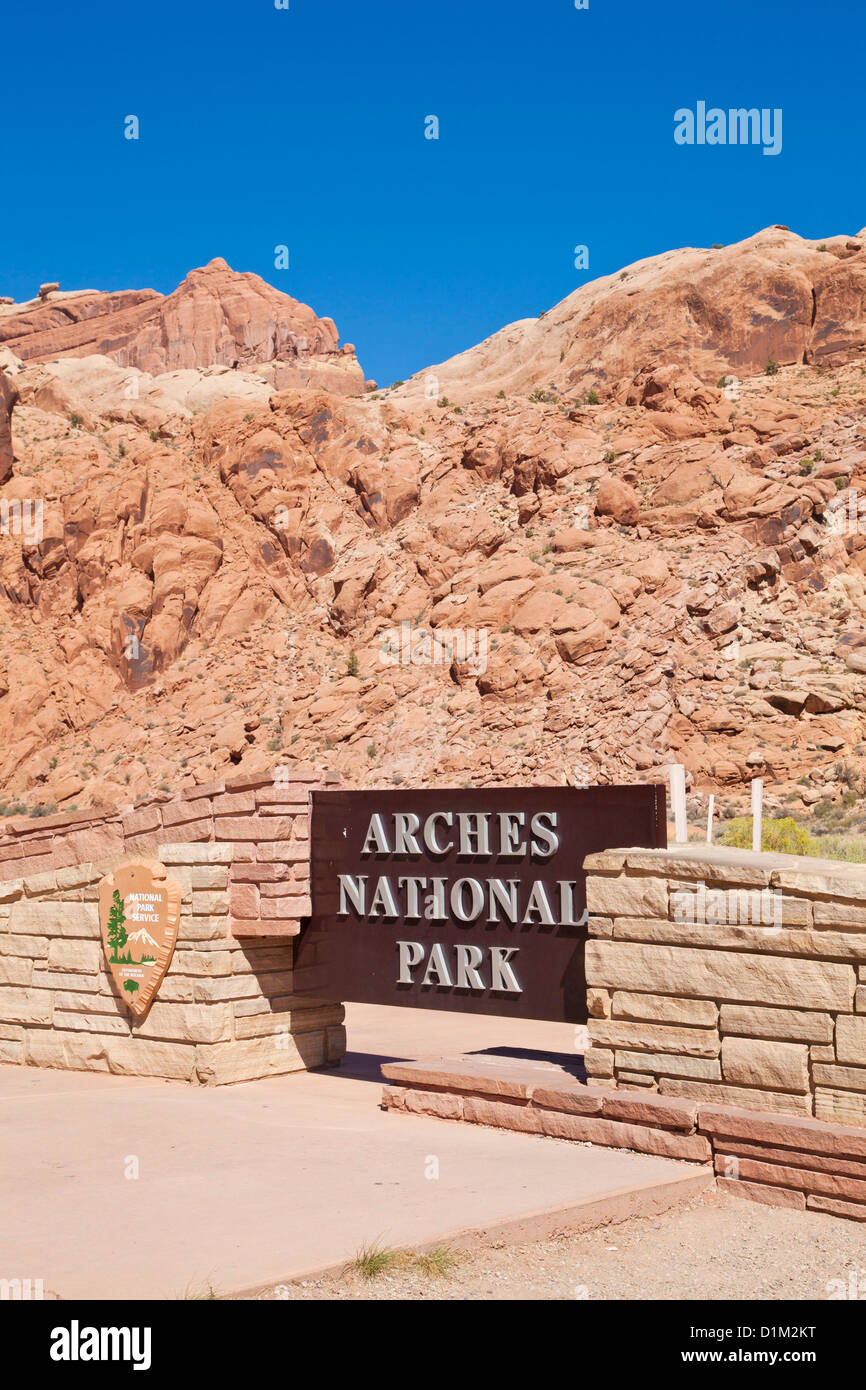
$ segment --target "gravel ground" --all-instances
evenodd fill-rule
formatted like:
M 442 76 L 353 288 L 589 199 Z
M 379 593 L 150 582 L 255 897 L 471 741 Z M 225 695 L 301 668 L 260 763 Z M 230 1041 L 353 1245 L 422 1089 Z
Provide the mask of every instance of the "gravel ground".
M 522 1245 L 495 1242 L 483 1248 L 453 1249 L 454 1267 L 445 1277 L 425 1272 L 411 1255 L 369 1280 L 349 1269 L 341 1275 L 283 1285 L 258 1297 L 294 1300 L 638 1300 L 643 1299 L 826 1300 L 834 1290 L 833 1279 L 842 1281 L 847 1292 L 854 1270 L 860 1296 L 866 1298 L 866 1226 L 826 1215 L 764 1206 L 711 1192 L 684 1206 L 655 1218 L 638 1218 L 578 1235 Z

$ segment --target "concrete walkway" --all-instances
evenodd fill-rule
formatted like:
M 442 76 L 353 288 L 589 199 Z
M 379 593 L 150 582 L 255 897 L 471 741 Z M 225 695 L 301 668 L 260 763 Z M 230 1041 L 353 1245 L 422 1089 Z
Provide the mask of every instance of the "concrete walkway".
M 493 1231 L 526 1238 L 585 1227 L 617 1215 L 668 1208 L 711 1179 L 707 1171 L 667 1160 L 414 1116 L 379 1111 L 378 1056 L 408 1057 L 500 1046 L 559 1051 L 574 1029 L 356 1006 L 349 1013 L 351 1055 L 344 1069 L 211 1089 L 145 1079 L 0 1066 L 0 1278 L 42 1278 L 45 1289 L 63 1298 L 173 1298 L 265 1286 L 346 1261 L 366 1242 L 415 1246 Z

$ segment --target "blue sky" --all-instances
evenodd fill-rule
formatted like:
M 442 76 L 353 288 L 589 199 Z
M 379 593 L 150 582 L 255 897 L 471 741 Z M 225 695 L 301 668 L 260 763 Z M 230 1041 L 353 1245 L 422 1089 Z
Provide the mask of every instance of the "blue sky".
M 733 242 L 777 221 L 810 238 L 857 230 L 865 224 L 862 99 L 866 20 L 861 0 L 844 0 L 829 13 L 804 0 L 770 4 L 750 0 L 593 0 L 581 11 L 570 0 L 293 0 L 281 11 L 269 0 L 148 0 L 148 4 L 46 2 L 6 8 L 3 19 L 3 145 L 0 293 L 29 299 L 45 279 L 70 287 L 173 289 L 189 269 L 222 254 L 235 269 L 252 270 L 336 321 L 344 341 L 354 341 L 366 373 L 384 385 L 476 343 L 511 320 L 536 314 L 594 277 L 674 246 Z M 679 147 L 673 141 L 674 111 L 702 100 L 710 106 L 783 109 L 783 148 L 774 158 L 753 147 Z M 140 117 L 140 140 L 124 140 L 124 117 Z M 290 270 L 274 269 L 274 247 L 289 246 Z M 589 271 L 573 268 L 577 244 L 589 246 Z M 423 138 L 427 115 L 440 118 L 439 141 Z

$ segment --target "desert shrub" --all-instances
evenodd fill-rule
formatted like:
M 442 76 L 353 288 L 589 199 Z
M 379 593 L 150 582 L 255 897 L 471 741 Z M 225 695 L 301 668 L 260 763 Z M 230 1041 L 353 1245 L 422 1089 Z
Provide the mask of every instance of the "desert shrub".
M 812 852 L 809 847 L 811 839 L 809 832 L 791 817 L 786 817 L 776 820 L 764 820 L 762 826 L 762 851 L 801 855 L 806 855 Z M 722 844 L 730 847 L 752 849 L 752 817 L 737 817 L 725 826 L 721 839 Z

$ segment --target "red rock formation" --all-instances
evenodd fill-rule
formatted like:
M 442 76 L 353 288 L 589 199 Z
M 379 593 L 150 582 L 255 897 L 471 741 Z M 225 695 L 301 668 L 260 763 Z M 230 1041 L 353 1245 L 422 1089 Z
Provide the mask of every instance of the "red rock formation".
M 594 389 L 607 396 L 641 370 L 670 364 L 713 384 L 726 371 L 744 377 L 764 370 L 768 362 L 837 364 L 866 353 L 866 229 L 857 236 L 810 243 L 782 227 L 773 227 L 729 248 L 681 249 L 641 261 L 618 273 L 587 284 L 540 317 L 511 324 L 481 344 L 410 379 L 397 395 L 417 400 L 433 377 L 437 391 L 459 401 L 484 393 L 528 394 L 534 390 L 573 394 Z
M 312 309 L 275 289 L 254 273 L 236 273 L 219 257 L 202 268 L 192 271 L 173 294 L 165 297 L 152 290 L 128 291 L 114 294 L 86 291 L 73 293 L 51 292 L 28 305 L 0 308 L 0 341 L 26 362 L 101 354 L 126 367 L 137 367 L 154 375 L 185 368 L 205 368 L 218 365 L 245 369 L 277 360 L 314 376 L 316 368 L 338 367 L 342 370 L 319 384 L 364 393 L 364 378 L 350 345 L 340 350 L 337 328 L 330 318 L 318 318 Z
M 279 361 L 257 375 L 223 370 L 142 380 L 140 399 L 124 397 L 126 371 L 100 360 L 29 366 L 16 375 L 16 475 L 0 486 L 0 502 L 44 498 L 43 535 L 0 539 L 0 792 L 30 805 L 127 801 L 281 763 L 329 764 L 355 784 L 660 780 L 669 761 L 684 762 L 696 787 L 742 806 L 751 776 L 764 776 L 768 808 L 849 807 L 866 774 L 866 453 L 860 252 L 835 238 L 824 252 L 774 231 L 732 250 L 720 280 L 731 303 L 729 330 L 760 356 L 788 334 L 796 360 L 773 375 L 740 369 L 733 393 L 696 368 L 694 343 L 676 335 L 673 308 L 695 292 L 694 253 L 681 253 L 681 280 L 662 256 L 640 292 L 649 311 L 653 275 L 660 318 L 648 335 L 644 313 L 607 321 L 620 326 L 600 353 L 635 368 L 593 396 L 572 390 L 563 318 L 539 360 L 564 373 L 558 390 L 523 366 L 507 334 L 473 351 L 482 384 L 451 363 L 463 404 L 407 388 L 355 398 L 320 389 L 282 389 Z M 831 311 L 809 324 L 770 315 L 772 261 L 786 285 L 801 277 Z M 183 299 L 196 323 L 211 315 L 214 348 L 239 330 L 221 295 Z M 611 279 L 611 295 L 646 273 L 639 267 Z M 709 277 L 698 292 L 718 308 L 723 291 Z M 527 380 L 500 399 L 489 383 L 516 379 Z M 199 387 L 221 390 L 187 408 Z M 535 345 L 553 330 L 541 320 Z
M 12 411 L 18 399 L 18 391 L 12 379 L 0 371 L 0 483 L 4 482 L 11 476 L 13 467 L 13 452 L 11 430 L 11 421 Z

